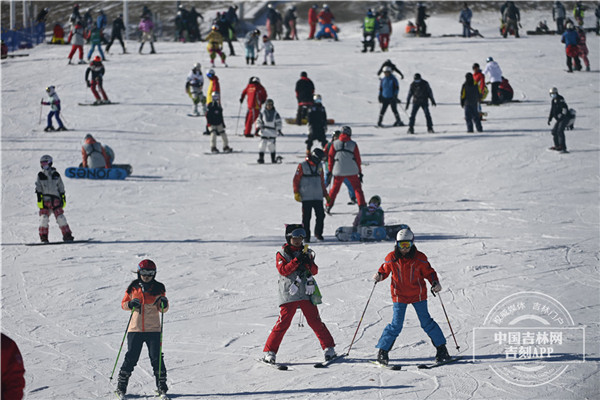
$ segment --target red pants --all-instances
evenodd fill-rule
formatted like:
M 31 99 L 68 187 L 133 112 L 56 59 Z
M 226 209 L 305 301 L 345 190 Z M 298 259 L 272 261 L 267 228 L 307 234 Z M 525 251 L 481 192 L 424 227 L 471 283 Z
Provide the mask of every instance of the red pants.
M 313 39 L 315 34 L 316 28 L 316 23 L 314 24 L 310 24 L 310 28 L 309 39 Z
M 333 182 L 329 194 L 331 201 L 328 206 L 332 207 L 335 201 L 337 195 L 344 180 L 348 179 L 354 189 L 357 201 L 359 207 L 366 206 L 364 195 L 362 190 L 362 186 L 358 174 L 353 176 L 334 176 Z
M 107 96 L 103 89 L 102 84 L 101 82 L 95 80 L 91 82 L 91 90 L 93 93 L 94 97 L 98 100 L 100 100 L 100 96 L 97 91 L 96 86 L 100 92 L 101 93 L 104 100 L 108 100 Z
M 79 59 L 82 60 L 83 58 L 83 46 L 81 45 L 72 45 L 72 47 L 68 57 L 70 59 L 72 59 L 73 55 L 74 55 L 76 50 L 79 50 Z
M 308 324 L 313 330 L 319 340 L 322 349 L 335 346 L 335 343 L 330 333 L 325 325 L 321 320 L 319 315 L 317 306 L 313 305 L 309 300 L 302 300 L 281 305 L 279 318 L 272 330 L 268 338 L 263 351 L 265 352 L 270 351 L 277 353 L 284 336 L 291 324 L 297 308 L 300 308 L 304 315 Z
M 253 134 L 252 130 L 254 124 L 258 117 L 260 113 L 260 110 L 254 109 L 248 109 L 248 111 L 246 115 L 245 126 L 244 135 L 247 136 L 252 136 Z
M 390 35 L 388 34 L 380 34 L 379 37 L 380 46 L 382 51 L 386 51 L 388 49 L 389 45 L 389 39 Z
M 44 199 L 44 208 L 39 210 L 40 221 L 39 230 L 39 234 L 44 236 L 48 236 L 49 228 L 49 217 L 51 212 L 53 213 L 59 226 L 63 235 L 70 234 L 71 232 L 70 228 L 64 215 L 64 211 L 62 207 L 62 200 L 55 197 L 48 199 Z

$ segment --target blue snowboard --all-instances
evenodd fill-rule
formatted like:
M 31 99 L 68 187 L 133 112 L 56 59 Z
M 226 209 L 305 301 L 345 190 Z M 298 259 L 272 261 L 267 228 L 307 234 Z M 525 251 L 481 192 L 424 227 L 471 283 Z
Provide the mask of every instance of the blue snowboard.
M 94 168 L 74 167 L 70 167 L 65 170 L 65 175 L 67 178 L 78 179 L 108 180 L 124 180 L 128 175 L 127 170 L 120 168 Z
M 337 228 L 335 235 L 339 241 L 373 241 L 394 240 L 398 231 L 405 228 L 408 228 L 408 225 L 402 224 L 397 225 L 377 226 L 359 226 L 355 231 L 353 227 L 341 227 Z

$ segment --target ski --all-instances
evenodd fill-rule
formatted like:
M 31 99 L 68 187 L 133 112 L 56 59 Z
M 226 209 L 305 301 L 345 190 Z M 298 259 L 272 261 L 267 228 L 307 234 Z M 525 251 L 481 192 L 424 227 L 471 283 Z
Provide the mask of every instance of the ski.
M 202 117 L 205 115 L 198 114 L 194 114 L 188 113 L 187 116 L 192 117 Z
M 322 362 L 315 363 L 313 366 L 315 368 L 325 368 L 329 366 L 329 365 L 338 361 L 340 361 L 348 355 L 346 354 L 340 354 L 342 355 L 337 355 L 332 358 L 329 360 Z
M 115 395 L 117 400 L 125 400 L 127 399 L 127 395 L 125 394 L 121 394 L 117 391 L 113 392 Z
M 264 360 L 264 358 L 260 358 L 256 360 L 262 364 L 278 370 L 284 371 L 288 370 L 288 367 L 285 365 L 277 363 L 271 363 Z
M 23 245 L 29 246 L 33 246 L 52 245 L 73 244 L 90 242 L 93 239 L 85 239 L 83 240 L 64 241 L 60 242 L 42 242 L 30 243 L 26 243 Z
M 463 357 L 461 356 L 457 356 L 459 357 L 453 357 L 448 360 L 442 362 L 436 363 L 424 364 L 420 364 L 416 367 L 419 369 L 430 369 L 434 368 L 448 364 L 453 363 L 462 359 Z
M 121 103 L 117 102 L 110 102 L 108 103 L 97 103 L 99 104 L 93 103 L 77 103 L 81 106 L 96 106 L 113 105 L 117 105 Z
M 163 393 L 161 394 L 158 390 L 154 392 L 157 399 L 164 400 L 170 400 L 170 397 Z
M 382 368 L 384 368 L 396 371 L 401 370 L 402 366 L 398 364 L 390 365 L 389 364 L 387 365 L 381 363 L 377 361 L 369 361 L 373 364 Z
M 241 153 L 244 151 L 240 150 L 233 150 L 229 152 L 222 151 L 216 152 L 204 152 L 205 155 L 224 155 L 237 153 Z

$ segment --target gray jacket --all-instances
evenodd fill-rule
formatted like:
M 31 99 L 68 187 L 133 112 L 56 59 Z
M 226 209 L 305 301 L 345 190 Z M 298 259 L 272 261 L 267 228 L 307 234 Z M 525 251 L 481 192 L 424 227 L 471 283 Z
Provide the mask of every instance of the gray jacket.
M 335 161 L 332 172 L 334 176 L 349 176 L 358 175 L 360 171 L 357 163 L 354 157 L 354 150 L 356 147 L 356 143 L 351 140 L 344 142 L 340 140 L 336 140 L 333 145 L 336 152 L 334 159 Z
M 279 289 L 279 304 L 280 306 L 287 303 L 304 300 L 310 300 L 310 296 L 306 294 L 306 286 L 307 278 L 312 275 L 305 267 L 301 266 L 287 276 L 282 275 L 280 274 L 278 283 Z M 280 261 L 288 263 L 292 262 L 302 251 L 302 250 L 290 254 L 284 249 L 290 246 L 284 246 L 282 251 L 278 252 L 277 257 L 278 262 Z M 294 295 L 290 294 L 290 287 L 297 282 L 298 277 L 298 290 Z M 314 253 L 311 253 L 311 258 L 314 259 Z
M 322 164 L 320 163 L 316 166 L 309 165 L 308 161 L 305 161 L 300 164 L 302 169 L 302 176 L 300 180 L 299 192 L 303 201 L 322 200 L 324 196 L 322 182 L 321 178 L 323 174 Z
M 40 171 L 37 176 L 35 192 L 41 194 L 46 197 L 53 197 L 60 198 L 65 192 L 64 185 L 62 179 L 60 175 L 54 167 L 49 169 Z
M 88 168 L 105 168 L 106 164 L 102 151 L 102 145 L 98 142 L 94 143 L 86 143 L 82 145 L 83 149 L 87 155 L 87 164 Z

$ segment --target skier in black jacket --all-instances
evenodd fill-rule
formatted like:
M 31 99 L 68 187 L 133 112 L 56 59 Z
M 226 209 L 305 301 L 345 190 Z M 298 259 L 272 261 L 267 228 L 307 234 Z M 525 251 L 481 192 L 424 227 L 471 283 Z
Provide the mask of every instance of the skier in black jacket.
M 124 42 L 122 37 L 122 33 L 125 29 L 125 26 L 123 22 L 123 15 L 119 13 L 119 15 L 113 22 L 110 42 L 106 45 L 106 52 L 108 53 L 110 48 L 112 45 L 115 39 L 118 39 L 121 45 L 123 50 L 123 54 L 125 54 L 126 50 Z
M 306 152 L 309 156 L 312 146 L 314 140 L 321 142 L 321 147 L 324 148 L 327 143 L 327 140 L 325 135 L 327 130 L 327 117 L 325 107 L 321 104 L 321 95 L 317 94 L 314 97 L 314 103 L 308 113 L 308 117 L 309 133 L 307 141 L 306 139 L 307 148 Z
M 312 81 L 308 77 L 306 72 L 302 71 L 300 75 L 300 79 L 296 83 L 295 91 L 298 104 L 298 108 L 297 112 L 296 121 L 297 125 L 301 125 L 302 119 L 306 118 L 307 112 L 309 108 L 313 106 L 314 85 Z
M 414 128 L 415 118 L 419 108 L 422 108 L 425 114 L 428 129 L 428 133 L 434 133 L 432 119 L 429 110 L 429 101 L 430 99 L 433 106 L 436 106 L 432 91 L 428 82 L 422 79 L 420 74 L 417 72 L 414 76 L 414 81 L 411 83 L 406 102 L 406 111 L 409 107 L 411 98 L 414 98 L 412 111 L 410 116 L 408 134 L 414 134 Z
M 554 87 L 550 89 L 549 93 L 552 98 L 551 108 L 548 120 L 548 125 L 551 125 L 552 119 L 556 119 L 556 123 L 552 129 L 552 133 L 554 141 L 554 145 L 549 149 L 558 151 L 562 153 L 567 153 L 567 150 L 564 131 L 571 117 L 568 107 L 563 97 L 558 92 L 557 88 Z

